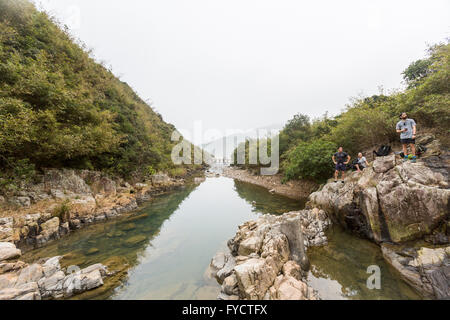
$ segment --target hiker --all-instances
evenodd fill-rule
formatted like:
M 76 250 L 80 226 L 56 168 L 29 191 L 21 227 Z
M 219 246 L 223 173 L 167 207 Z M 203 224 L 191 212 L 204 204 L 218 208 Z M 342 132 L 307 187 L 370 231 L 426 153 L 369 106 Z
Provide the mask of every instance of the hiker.
M 355 166 L 358 172 L 360 172 L 368 166 L 369 164 L 366 159 L 361 152 L 359 153 L 358 154 L 358 158 L 356 163 Z
M 409 158 L 407 147 L 409 143 L 412 155 L 412 159 L 411 162 L 416 162 L 415 137 L 416 139 L 416 124 L 414 120 L 408 118 L 406 113 L 404 111 L 400 116 L 401 120 L 397 123 L 396 128 L 397 133 L 400 133 L 400 140 L 402 145 L 404 157 L 403 161 L 407 161 Z
M 332 159 L 335 165 L 335 178 L 334 182 L 338 182 L 337 181 L 339 173 L 341 171 L 342 183 L 344 183 L 346 166 L 349 162 L 351 158 L 346 152 L 343 152 L 343 147 L 339 147 L 338 152 L 335 153 L 332 157 Z

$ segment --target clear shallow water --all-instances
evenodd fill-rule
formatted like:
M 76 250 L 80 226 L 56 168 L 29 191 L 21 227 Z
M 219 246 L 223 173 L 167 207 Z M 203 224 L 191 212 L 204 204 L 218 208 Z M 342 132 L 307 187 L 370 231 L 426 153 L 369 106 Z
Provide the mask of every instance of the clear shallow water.
M 220 289 L 216 281 L 208 276 L 207 269 L 211 259 L 216 252 L 226 247 L 226 241 L 234 235 L 239 224 L 265 213 L 279 214 L 303 208 L 305 203 L 269 193 L 263 188 L 221 177 L 208 179 L 200 185 L 192 186 L 158 197 L 136 212 L 116 220 L 89 226 L 45 247 L 25 254 L 24 258 L 29 261 L 56 255 L 66 255 L 62 262 L 63 266 L 76 265 L 83 267 L 99 262 L 104 263 L 121 272 L 107 281 L 103 287 L 77 297 L 83 299 L 216 299 Z M 320 249 L 313 248 L 308 252 L 312 263 L 312 270 L 308 277 L 310 284 L 317 289 L 323 298 L 340 299 L 398 299 L 419 298 L 385 263 L 377 246 L 367 241 L 348 235 L 337 228 L 330 231 L 330 246 Z M 369 275 L 364 272 L 370 264 L 378 264 L 382 270 L 382 290 L 369 290 L 364 286 Z

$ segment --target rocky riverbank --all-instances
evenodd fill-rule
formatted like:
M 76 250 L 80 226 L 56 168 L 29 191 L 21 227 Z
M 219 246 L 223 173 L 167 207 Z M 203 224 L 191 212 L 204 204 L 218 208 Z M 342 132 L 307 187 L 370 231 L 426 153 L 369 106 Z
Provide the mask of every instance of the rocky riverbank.
M 60 260 L 64 257 L 58 256 L 50 258 L 45 258 L 31 264 L 24 263 L 23 261 L 17 260 L 21 255 L 21 250 L 16 248 L 14 244 L 7 242 L 0 242 L 0 300 L 30 300 L 53 299 L 69 298 L 82 293 L 102 286 L 105 278 L 113 275 L 106 266 L 98 263 L 82 269 L 73 266 L 66 269 L 61 268 Z
M 99 172 L 83 170 L 63 170 L 49 169 L 37 178 L 38 182 L 23 186 L 20 191 L 0 199 L 0 241 L 12 243 L 25 250 L 43 246 L 49 241 L 58 239 L 72 231 L 91 223 L 111 219 L 138 208 L 139 204 L 149 200 L 153 196 L 184 185 L 186 181 L 182 179 L 173 179 L 164 174 L 153 175 L 150 180 L 132 185 L 120 179 L 113 179 Z
M 249 299 L 294 300 L 314 300 L 319 298 L 316 292 L 305 283 L 305 276 L 310 264 L 306 254 L 307 246 L 327 244 L 327 239 L 324 232 L 331 222 L 323 210 L 314 209 L 286 213 L 280 216 L 270 215 L 264 215 L 256 220 L 247 222 L 240 226 L 235 236 L 228 241 L 229 252 L 218 252 L 211 262 L 210 269 L 212 274 L 222 286 L 221 292 L 218 299 L 227 300 Z
M 376 158 L 372 165 L 361 173 L 353 172 L 345 179 L 345 183 L 330 181 L 320 190 L 311 194 L 307 207 L 317 207 L 325 210 L 332 220 L 358 235 L 372 240 L 381 245 L 384 258 L 401 273 L 401 277 L 425 297 L 444 299 L 450 298 L 450 265 L 448 244 L 450 243 L 450 187 L 449 183 L 450 153 L 444 150 L 439 150 L 423 157 L 417 163 L 405 162 L 394 155 Z
M 306 199 L 311 193 L 317 189 L 319 185 L 311 181 L 289 181 L 285 183 L 282 183 L 282 177 L 280 174 L 267 176 L 256 175 L 247 170 L 240 169 L 233 167 L 225 167 L 223 170 L 223 176 L 264 187 L 272 193 L 283 195 L 283 196 L 298 200 Z

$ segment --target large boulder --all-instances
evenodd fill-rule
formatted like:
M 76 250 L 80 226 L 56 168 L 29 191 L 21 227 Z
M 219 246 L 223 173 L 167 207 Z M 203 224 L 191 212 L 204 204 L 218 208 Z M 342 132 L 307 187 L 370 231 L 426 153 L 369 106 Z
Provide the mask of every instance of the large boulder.
M 383 173 L 388 171 L 394 167 L 396 163 L 395 162 L 395 156 L 396 155 L 392 154 L 390 155 L 376 158 L 373 163 L 373 170 L 377 173 Z
M 316 298 L 315 294 L 312 288 L 308 287 L 306 283 L 299 280 L 291 276 L 281 275 L 276 278 L 272 287 L 270 287 L 269 292 L 270 298 L 273 300 L 315 300 Z
M 329 225 L 329 221 L 324 211 L 316 209 L 289 212 L 280 216 L 270 215 L 264 215 L 255 220 L 246 222 L 240 226 L 234 237 L 227 242 L 231 253 L 219 253 L 211 260 L 210 269 L 222 285 L 222 290 L 218 299 L 228 300 L 237 297 L 244 299 L 283 299 L 287 297 L 302 299 L 309 299 L 313 297 L 307 285 L 300 281 L 309 264 L 306 255 L 305 244 L 315 244 L 317 239 L 325 237 L 323 231 Z M 271 294 L 269 289 L 273 287 L 276 279 L 279 276 L 291 278 L 300 282 L 285 281 L 274 287 Z M 301 294 L 289 294 L 288 290 L 296 290 L 301 287 Z M 302 230 L 309 230 L 310 237 L 304 238 Z M 294 289 L 290 288 L 290 284 L 296 286 Z
M 425 160 L 417 163 L 406 162 L 396 165 L 394 155 L 375 159 L 373 168 L 370 167 L 364 170 L 362 174 L 355 172 L 349 175 L 344 184 L 329 182 L 320 190 L 310 195 L 308 205 L 322 208 L 335 220 L 347 228 L 378 242 L 391 241 L 397 243 L 421 238 L 425 235 L 430 233 L 448 218 L 450 192 L 447 173 L 450 166 L 448 161 L 443 158 L 439 168 L 430 167 Z M 441 170 L 443 165 L 447 170 Z
M 70 209 L 70 216 L 73 217 L 81 217 L 93 214 L 97 206 L 95 198 L 91 196 L 87 196 L 77 199 L 71 200 L 70 206 L 69 211 Z
M 44 176 L 44 182 L 45 188 L 49 190 L 53 189 L 57 190 L 61 190 L 64 192 L 68 192 L 76 194 L 91 194 L 91 189 L 84 179 L 77 174 L 74 170 L 62 169 L 63 170 L 54 169 L 50 169 L 45 171 Z
M 382 252 L 384 257 L 399 273 L 402 278 L 423 295 L 429 298 L 446 299 L 450 299 L 450 246 L 443 248 L 412 248 L 387 244 L 382 244 Z
M 21 250 L 16 248 L 14 244 L 7 242 L 0 242 L 0 262 L 6 260 L 8 260 L 17 258 L 21 256 Z

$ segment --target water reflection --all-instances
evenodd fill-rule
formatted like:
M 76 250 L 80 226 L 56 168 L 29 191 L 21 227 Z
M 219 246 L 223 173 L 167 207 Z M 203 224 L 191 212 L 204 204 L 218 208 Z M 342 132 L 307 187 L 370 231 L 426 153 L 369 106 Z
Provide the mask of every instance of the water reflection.
M 358 238 L 346 232 L 339 227 L 335 225 L 326 233 L 329 238 L 329 245 L 322 247 L 313 247 L 308 250 L 308 255 L 312 266 L 308 278 L 310 285 L 319 291 L 320 296 L 324 299 L 422 299 L 409 285 L 400 279 L 398 272 L 388 265 L 383 258 L 380 248 L 375 244 L 366 240 Z M 380 267 L 381 273 L 381 289 L 368 289 L 366 283 L 367 279 L 371 274 L 367 273 L 367 268 L 371 265 L 376 265 Z
M 306 200 L 296 200 L 281 196 L 282 195 L 272 194 L 265 188 L 251 184 L 235 180 L 234 186 L 236 191 L 240 197 L 252 205 L 252 211 L 259 213 L 282 214 L 286 212 L 298 210 L 304 208 Z
M 118 271 L 116 275 L 107 279 L 104 286 L 76 297 L 74 299 L 216 299 L 220 289 L 216 281 L 205 273 L 212 257 L 217 251 L 226 248 L 226 241 L 232 237 L 240 224 L 266 213 L 280 214 L 284 212 L 301 209 L 304 204 L 298 201 L 271 194 L 264 188 L 226 178 L 208 178 L 200 186 L 188 186 L 181 190 L 157 197 L 141 209 L 120 219 L 89 226 L 43 248 L 24 254 L 27 261 L 58 255 L 66 255 L 62 261 L 63 266 L 76 265 L 83 267 L 100 262 L 108 265 L 110 269 Z M 405 299 L 418 297 L 383 260 L 379 248 L 374 244 L 345 233 L 334 227 L 329 233 L 330 241 L 327 247 L 308 249 L 312 267 L 308 280 L 324 299 Z M 365 287 L 367 277 L 366 268 L 372 264 L 380 265 L 382 275 L 382 290 L 370 290 Z

